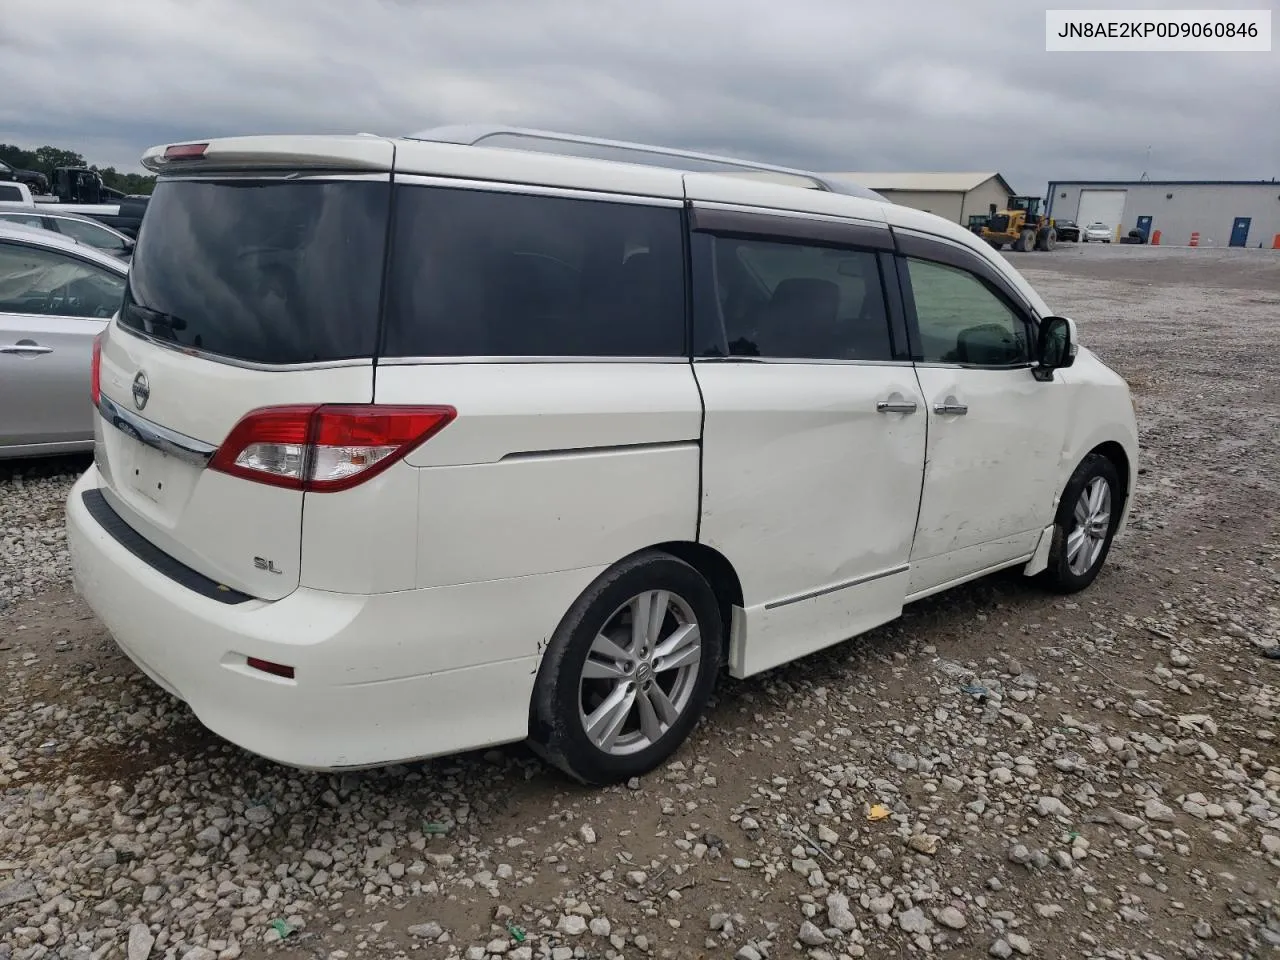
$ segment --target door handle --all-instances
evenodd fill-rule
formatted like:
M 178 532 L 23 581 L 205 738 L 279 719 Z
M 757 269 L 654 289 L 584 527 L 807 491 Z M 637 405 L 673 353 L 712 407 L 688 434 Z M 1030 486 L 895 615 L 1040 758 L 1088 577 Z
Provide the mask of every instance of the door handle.
M 968 411 L 967 405 L 957 402 L 954 397 L 949 397 L 945 402 L 934 405 L 934 413 L 942 415 L 965 415 Z
M 22 343 L 0 346 L 0 353 L 13 354 L 22 354 L 26 353 L 37 354 L 47 354 L 53 352 L 53 347 L 42 346 L 32 342 L 28 343 Z
M 911 400 L 882 400 L 877 402 L 876 406 L 877 412 L 884 413 L 893 413 L 910 414 L 916 412 L 918 406 L 916 402 Z

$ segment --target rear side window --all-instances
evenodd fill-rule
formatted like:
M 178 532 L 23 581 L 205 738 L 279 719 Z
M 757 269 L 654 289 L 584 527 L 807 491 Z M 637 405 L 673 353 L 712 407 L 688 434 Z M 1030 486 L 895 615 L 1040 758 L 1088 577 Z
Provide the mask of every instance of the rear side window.
M 893 355 L 878 258 L 875 252 L 802 243 L 694 234 L 697 354 L 701 356 L 740 356 L 785 359 L 888 361 Z
M 24 199 L 23 194 L 20 188 L 15 186 L 0 184 L 0 201 L 15 202 L 20 202 Z
M 398 357 L 683 357 L 685 329 L 682 217 L 678 208 L 583 199 L 412 185 L 396 187 L 394 234 L 386 300 L 384 355 Z
M 389 201 L 389 183 L 357 180 L 307 181 L 192 180 L 159 182 L 147 209 L 146 224 L 134 252 L 120 324 L 161 339 L 229 358 L 268 364 L 289 364 L 372 357 L 377 335 L 379 298 Z

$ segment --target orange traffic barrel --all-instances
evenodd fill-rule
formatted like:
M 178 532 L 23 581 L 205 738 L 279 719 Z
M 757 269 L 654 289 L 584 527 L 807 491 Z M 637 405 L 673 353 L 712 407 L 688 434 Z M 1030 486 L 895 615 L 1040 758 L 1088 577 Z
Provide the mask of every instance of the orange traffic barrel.
M 1191 233 L 1189 245 L 1193 247 L 1198 247 L 1200 238 L 1200 233 L 1197 231 Z
M 1159 245 L 1161 237 L 1161 230 L 1155 230 L 1152 235 L 1151 242 L 1152 245 Z

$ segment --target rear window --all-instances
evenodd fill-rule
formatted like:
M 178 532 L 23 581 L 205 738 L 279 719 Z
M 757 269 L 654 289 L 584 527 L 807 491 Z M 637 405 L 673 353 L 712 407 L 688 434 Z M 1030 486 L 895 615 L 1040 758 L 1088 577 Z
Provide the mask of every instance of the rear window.
M 155 189 L 133 258 L 119 323 L 162 340 L 234 359 L 270 364 L 287 364 L 373 357 L 390 190 L 389 183 L 351 180 L 299 181 L 190 180 L 160 182 Z
M 396 207 L 386 304 L 384 355 L 400 357 L 675 357 L 685 353 L 684 263 L 682 218 L 679 208 L 619 202 L 438 187 L 407 185 L 396 187 Z

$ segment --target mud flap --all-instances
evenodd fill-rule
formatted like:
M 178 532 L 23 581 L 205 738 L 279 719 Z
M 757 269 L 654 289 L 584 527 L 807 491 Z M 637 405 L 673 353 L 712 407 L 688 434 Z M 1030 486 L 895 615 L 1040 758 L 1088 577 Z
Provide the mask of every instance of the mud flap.
M 1053 544 L 1056 525 L 1052 523 L 1041 532 L 1035 551 L 1023 570 L 1024 576 L 1035 576 L 1047 569 L 1048 561 Z
M 731 609 L 727 663 L 730 676 L 741 680 L 745 675 L 746 610 L 734 604 Z

